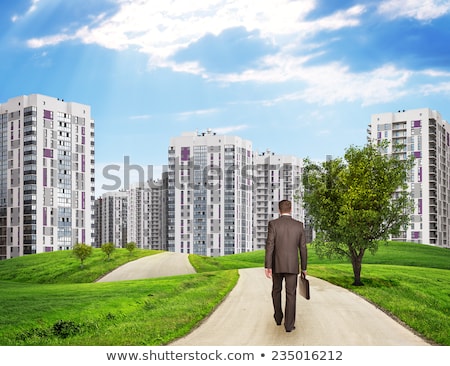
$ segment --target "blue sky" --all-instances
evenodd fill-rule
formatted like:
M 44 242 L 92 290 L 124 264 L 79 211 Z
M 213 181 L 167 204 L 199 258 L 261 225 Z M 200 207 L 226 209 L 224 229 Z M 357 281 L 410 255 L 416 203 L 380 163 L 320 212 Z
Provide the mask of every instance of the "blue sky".
M 219 134 L 236 135 L 252 141 L 254 150 L 321 159 L 328 155 L 341 156 L 350 145 L 363 146 L 366 142 L 366 130 L 372 114 L 425 107 L 438 110 L 446 121 L 450 118 L 450 0 L 389 0 L 367 1 L 329 0 L 270 0 L 262 1 L 240 0 L 97 0 L 93 1 L 61 0 L 15 0 L 0 3 L 0 40 L 2 46 L 0 104 L 15 96 L 37 93 L 91 105 L 96 128 L 96 174 L 98 195 L 101 190 L 103 168 L 110 164 L 122 165 L 127 155 L 131 164 L 156 167 L 167 164 L 167 151 L 171 138 L 187 131 L 204 131 L 209 128 Z

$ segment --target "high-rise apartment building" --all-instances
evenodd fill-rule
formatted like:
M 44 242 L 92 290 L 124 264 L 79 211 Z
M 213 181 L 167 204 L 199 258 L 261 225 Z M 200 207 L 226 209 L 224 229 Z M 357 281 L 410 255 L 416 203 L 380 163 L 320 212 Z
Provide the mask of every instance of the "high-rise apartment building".
M 136 243 L 138 248 L 147 249 L 151 249 L 151 231 L 150 227 L 151 223 L 152 197 L 152 190 L 142 184 L 132 185 L 128 193 L 129 200 L 128 201 L 128 218 L 127 222 L 128 230 L 128 241 Z
M 127 191 L 105 192 L 101 197 L 95 200 L 95 246 L 100 248 L 102 244 L 109 243 L 114 243 L 116 247 L 121 248 L 126 246 L 128 229 L 127 228 L 128 208 L 129 195 Z
M 0 180 L 0 260 L 28 254 L 69 249 L 77 242 L 93 244 L 93 233 L 94 175 L 94 122 L 91 118 L 90 106 L 37 94 L 15 97 L 0 105 L 0 127 L 1 131 L 0 158 L 1 165 Z
M 151 200 L 150 223 L 151 249 L 158 250 L 167 250 L 167 178 L 166 180 L 167 173 L 163 171 L 161 179 L 154 180 L 152 184 Z
M 415 157 L 415 164 L 410 174 L 409 184 L 411 195 L 414 200 L 414 209 L 408 229 L 398 238 L 391 239 L 450 247 L 450 125 L 443 120 L 439 112 L 425 108 L 415 110 L 399 111 L 395 113 L 382 113 L 372 115 L 368 131 L 368 141 L 374 144 L 386 139 L 390 143 L 384 154 L 398 154 L 401 159 L 411 155 Z M 401 145 L 401 149 L 395 147 Z
M 165 202 L 164 192 L 166 191 L 161 179 L 144 184 L 138 184 L 131 187 L 128 193 L 129 197 L 128 202 L 128 242 L 135 242 L 138 248 L 160 250 L 165 250 L 166 246 L 165 230 L 164 226 Z
M 178 137 L 172 138 L 168 152 L 167 241 L 169 251 L 212 256 L 218 256 L 252 251 L 252 192 L 253 188 L 252 183 L 253 155 L 251 142 L 235 136 L 218 135 L 209 130 L 203 133 L 185 133 Z
M 166 189 L 163 184 L 162 180 L 154 180 L 151 184 L 145 183 L 134 184 L 127 190 L 118 191 L 105 193 L 95 201 L 96 231 L 96 235 L 95 246 L 99 247 L 103 244 L 109 242 L 113 242 L 117 248 L 124 248 L 128 242 L 134 242 L 138 248 L 144 249 L 165 250 L 166 246 L 165 221 L 165 211 L 166 199 L 165 195 Z
M 291 156 L 277 155 L 269 151 L 259 154 L 255 154 L 253 162 L 254 164 L 254 171 L 253 227 L 254 250 L 260 250 L 265 248 L 268 221 L 279 217 L 278 202 L 284 199 L 289 199 L 292 203 L 292 217 L 303 222 L 305 221 L 303 205 L 301 201 L 301 179 L 303 162 L 299 157 Z

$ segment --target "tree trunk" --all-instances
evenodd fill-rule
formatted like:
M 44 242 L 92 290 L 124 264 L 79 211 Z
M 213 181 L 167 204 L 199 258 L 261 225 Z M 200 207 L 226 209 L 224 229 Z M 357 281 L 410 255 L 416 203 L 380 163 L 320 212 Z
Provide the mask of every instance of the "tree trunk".
M 361 281 L 361 276 L 362 260 L 362 256 L 361 254 L 353 257 L 352 258 L 352 262 L 354 277 L 354 281 L 352 285 L 357 286 L 363 286 L 363 284 Z

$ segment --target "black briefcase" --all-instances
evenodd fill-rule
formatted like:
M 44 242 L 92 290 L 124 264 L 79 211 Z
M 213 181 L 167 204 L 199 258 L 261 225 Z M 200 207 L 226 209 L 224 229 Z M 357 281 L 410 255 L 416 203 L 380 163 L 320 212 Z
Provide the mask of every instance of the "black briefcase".
M 301 272 L 298 279 L 298 288 L 299 294 L 303 297 L 308 300 L 310 299 L 310 286 L 309 281 L 306 277 L 303 272 Z

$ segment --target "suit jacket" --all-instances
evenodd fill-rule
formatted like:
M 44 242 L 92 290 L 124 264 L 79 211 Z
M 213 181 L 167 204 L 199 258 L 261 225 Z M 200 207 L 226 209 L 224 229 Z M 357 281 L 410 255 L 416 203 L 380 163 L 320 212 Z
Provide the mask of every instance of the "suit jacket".
M 301 270 L 306 270 L 307 264 L 307 254 L 306 241 L 303 223 L 294 219 L 289 215 L 283 215 L 274 220 L 269 221 L 265 252 L 265 268 L 271 268 L 273 273 L 286 273 L 299 274 L 299 253 L 300 255 Z

